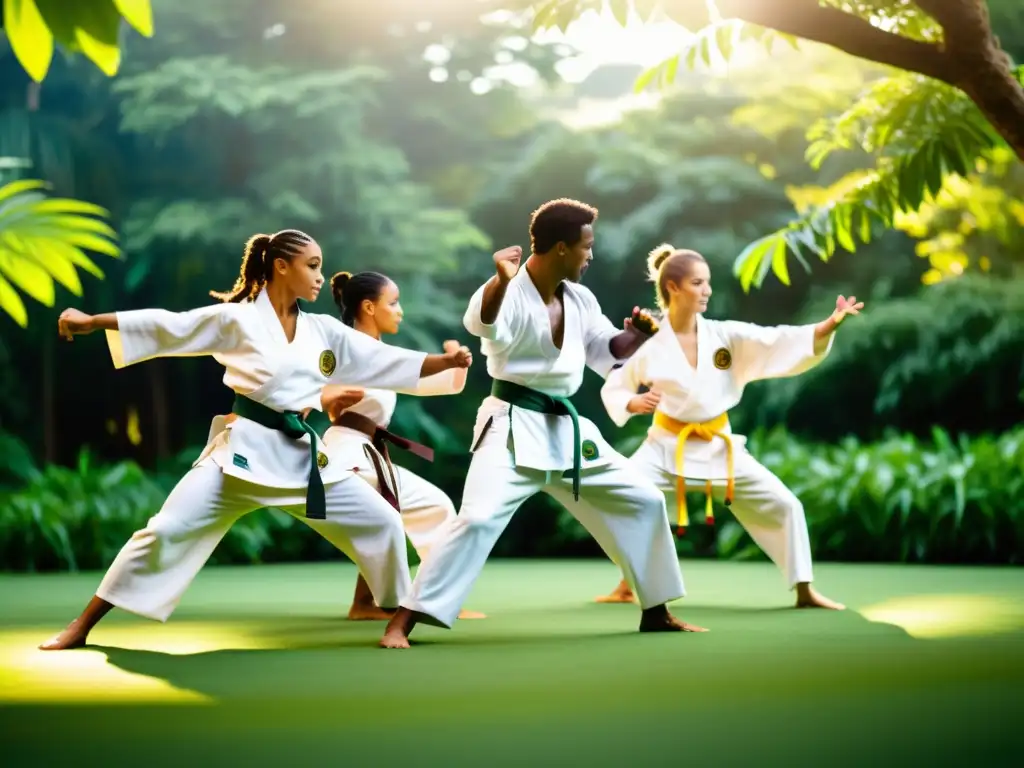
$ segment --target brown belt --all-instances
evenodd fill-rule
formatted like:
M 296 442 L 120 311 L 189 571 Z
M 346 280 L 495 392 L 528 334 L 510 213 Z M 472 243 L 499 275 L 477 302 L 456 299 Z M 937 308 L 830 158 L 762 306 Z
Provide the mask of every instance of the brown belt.
M 379 492 L 395 509 L 400 511 L 400 504 L 398 498 L 398 486 L 388 448 L 389 443 L 431 462 L 434 457 L 434 451 L 429 447 L 404 438 L 378 426 L 373 420 L 361 414 L 345 411 L 332 422 L 336 426 L 345 427 L 361 432 L 371 439 L 373 451 L 367 445 L 367 454 L 373 465 L 377 476 Z

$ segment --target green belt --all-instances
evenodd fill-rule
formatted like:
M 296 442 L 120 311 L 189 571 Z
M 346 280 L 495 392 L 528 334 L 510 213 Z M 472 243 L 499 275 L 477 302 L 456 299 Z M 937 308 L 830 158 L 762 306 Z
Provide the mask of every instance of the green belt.
M 574 433 L 574 449 L 572 475 L 574 500 L 579 500 L 581 462 L 582 458 L 580 429 L 577 410 L 567 397 L 553 396 L 508 381 L 495 379 L 492 384 L 491 394 L 496 398 L 523 409 L 541 413 L 557 415 L 568 415 L 572 422 Z
M 329 418 L 319 410 L 311 410 L 304 420 L 301 413 L 295 411 L 281 412 L 272 409 L 247 397 L 236 394 L 232 410 L 237 415 L 257 423 L 267 428 L 279 431 L 293 439 L 299 439 L 304 435 L 309 435 L 310 443 L 311 466 L 306 497 L 306 518 L 326 520 L 326 507 L 325 492 L 318 465 L 316 439 L 323 436 L 331 425 Z

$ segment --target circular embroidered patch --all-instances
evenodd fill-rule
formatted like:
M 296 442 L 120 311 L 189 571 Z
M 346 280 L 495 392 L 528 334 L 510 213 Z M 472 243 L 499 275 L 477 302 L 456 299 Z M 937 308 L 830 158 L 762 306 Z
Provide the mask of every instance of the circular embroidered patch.
M 590 440 L 585 440 L 581 446 L 581 452 L 582 458 L 589 461 L 598 457 L 599 453 L 596 444 Z
M 321 452 L 317 452 L 317 465 L 320 470 L 323 470 L 328 464 L 328 458 L 325 453 Z
M 723 347 L 717 350 L 714 355 L 713 360 L 715 367 L 720 370 L 726 370 L 730 368 L 732 360 L 731 353 L 728 349 Z
M 325 350 L 320 354 L 319 361 L 319 369 L 324 376 L 329 376 L 333 374 L 336 368 L 336 357 L 332 350 Z

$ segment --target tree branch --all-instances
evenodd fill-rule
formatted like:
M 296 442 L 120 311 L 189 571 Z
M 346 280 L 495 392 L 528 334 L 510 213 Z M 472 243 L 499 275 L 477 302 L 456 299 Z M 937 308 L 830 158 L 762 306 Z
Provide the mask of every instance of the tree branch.
M 950 84 L 956 85 L 957 73 L 951 60 L 938 45 L 918 41 L 886 32 L 855 16 L 837 9 L 820 6 L 818 0 L 716 0 L 716 4 L 723 18 L 734 18 L 836 48 L 856 57 L 919 73 Z

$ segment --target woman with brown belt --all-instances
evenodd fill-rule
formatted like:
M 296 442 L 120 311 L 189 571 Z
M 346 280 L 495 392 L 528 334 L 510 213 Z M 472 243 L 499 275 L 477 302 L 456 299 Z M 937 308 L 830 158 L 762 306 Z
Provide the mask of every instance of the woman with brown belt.
M 334 456 L 372 485 L 400 514 L 407 535 L 422 562 L 428 557 L 430 548 L 440 530 L 456 513 L 452 501 L 441 489 L 410 471 L 391 462 L 390 449 L 400 448 L 429 461 L 433 459 L 433 450 L 387 431 L 397 403 L 397 393 L 381 389 L 348 387 L 344 384 L 330 384 L 324 390 L 323 401 L 331 410 L 332 426 L 323 438 Z M 331 278 L 332 295 L 341 312 L 342 322 L 379 341 L 384 334 L 397 334 L 403 315 L 397 285 L 386 276 L 375 272 L 348 273 L 342 271 Z M 466 372 L 452 370 L 421 379 L 412 394 L 419 396 L 454 395 L 464 390 Z M 388 619 L 392 612 L 377 607 L 365 580 L 360 573 L 348 617 L 353 620 Z M 459 618 L 484 618 L 483 614 L 463 610 Z M 458 341 L 447 341 L 443 348 L 454 350 L 460 347 Z

